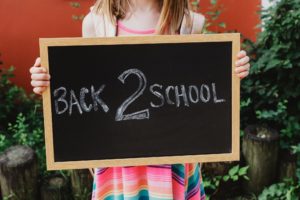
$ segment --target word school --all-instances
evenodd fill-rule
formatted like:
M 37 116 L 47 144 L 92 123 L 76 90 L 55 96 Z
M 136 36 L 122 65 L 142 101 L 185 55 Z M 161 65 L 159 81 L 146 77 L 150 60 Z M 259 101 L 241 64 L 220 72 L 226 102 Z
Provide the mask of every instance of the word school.
M 157 97 L 157 102 L 150 102 L 150 106 L 153 108 L 159 108 L 165 105 L 172 105 L 179 107 L 182 105 L 188 107 L 192 104 L 212 102 L 216 104 L 225 102 L 227 100 L 217 97 L 216 83 L 206 84 L 202 84 L 199 86 L 193 85 L 187 86 L 183 85 L 173 86 L 165 86 L 156 83 L 149 86 L 150 93 Z M 100 96 L 106 86 L 105 83 L 96 89 L 93 85 L 90 88 L 82 87 L 79 92 L 79 98 L 73 89 L 68 91 L 66 87 L 60 87 L 54 90 L 53 95 L 55 99 L 54 101 L 55 111 L 56 115 L 61 115 L 65 113 L 72 115 L 75 109 L 81 114 L 84 112 L 98 111 L 100 109 L 106 113 L 110 111 L 109 107 L 106 103 Z M 126 99 L 123 102 L 117 109 L 115 119 L 116 121 L 149 119 L 150 117 L 149 108 L 129 114 L 124 114 L 125 111 L 130 104 L 133 104 L 136 99 L 143 95 L 144 92 L 147 87 L 147 81 L 146 77 L 142 71 L 138 69 L 130 69 L 123 72 L 118 78 L 124 85 L 128 76 L 135 75 L 139 81 L 139 85 L 136 91 Z M 91 103 L 87 105 L 86 100 L 88 97 Z

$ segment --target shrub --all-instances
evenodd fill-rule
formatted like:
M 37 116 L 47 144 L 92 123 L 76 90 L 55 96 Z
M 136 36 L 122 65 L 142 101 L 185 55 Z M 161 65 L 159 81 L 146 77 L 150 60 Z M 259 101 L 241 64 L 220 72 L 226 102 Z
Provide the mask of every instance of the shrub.
M 274 128 L 280 129 L 281 137 L 281 148 L 290 148 L 291 145 L 295 145 L 299 142 L 300 134 L 300 50 L 300 0 L 282 0 L 274 6 L 262 12 L 262 17 L 264 22 L 262 26 L 263 30 L 258 39 L 257 43 L 252 45 L 249 52 L 252 53 L 252 68 L 250 77 L 246 79 L 242 82 L 242 93 L 243 105 L 241 114 L 243 126 L 252 123 L 266 123 Z
M 264 23 L 262 25 L 263 30 L 255 44 L 248 41 L 248 50 L 252 56 L 252 67 L 250 77 L 244 80 L 241 86 L 242 102 L 241 106 L 242 110 L 241 117 L 242 126 L 255 123 L 267 124 L 273 128 L 279 130 L 281 139 L 280 140 L 282 149 L 287 149 L 299 154 L 300 128 L 300 32 L 300 0 L 282 0 L 277 2 L 274 6 L 262 12 L 262 18 Z M 259 196 L 258 199 L 299 199 L 300 191 L 299 158 L 297 173 L 298 181 L 286 181 L 274 184 L 265 189 Z
M 40 100 L 36 98 L 34 94 L 27 95 L 23 88 L 21 88 L 11 82 L 10 79 L 14 77 L 13 72 L 15 67 L 11 67 L 8 69 L 0 69 L 0 130 L 7 129 L 8 123 L 15 121 L 16 118 L 19 113 L 26 113 L 28 120 L 32 120 L 31 125 L 36 126 L 40 125 L 40 119 L 37 119 L 42 115 L 35 111 L 41 108 L 41 104 Z
M 42 173 L 45 173 L 45 152 L 44 143 L 43 124 L 43 120 L 41 108 L 41 101 L 32 94 L 28 96 L 25 91 L 21 88 L 12 83 L 9 79 L 13 77 L 14 68 L 12 67 L 6 70 L 0 70 L 0 152 L 4 151 L 4 150 L 12 145 L 17 145 L 17 144 L 29 146 L 35 150 L 37 154 L 39 159 L 40 169 Z

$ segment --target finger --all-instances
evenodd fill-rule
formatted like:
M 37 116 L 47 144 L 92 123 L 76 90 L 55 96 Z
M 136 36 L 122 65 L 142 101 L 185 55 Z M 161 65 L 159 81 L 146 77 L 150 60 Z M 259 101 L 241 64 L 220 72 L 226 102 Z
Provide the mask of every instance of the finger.
M 46 68 L 42 67 L 34 67 L 34 66 L 30 68 L 30 72 L 31 74 L 40 73 L 46 73 L 47 72 Z
M 245 50 L 241 50 L 237 55 L 238 60 L 239 59 L 244 57 L 248 54 L 247 53 Z
M 41 95 L 46 89 L 46 87 L 34 87 L 33 90 L 34 93 Z
M 245 71 L 249 71 L 250 67 L 250 65 L 248 62 L 247 64 L 239 67 L 236 67 L 235 71 L 236 73 L 240 73 Z
M 35 87 L 45 87 L 49 86 L 50 82 L 48 81 L 38 81 L 32 80 L 31 83 L 32 86 Z
M 247 56 L 246 56 L 242 58 L 237 61 L 236 64 L 237 67 L 244 65 L 246 65 L 250 60 L 251 59 Z
M 249 75 L 249 71 L 244 71 L 246 72 L 242 72 L 238 74 L 238 77 L 242 79 L 248 76 Z
M 40 67 L 41 65 L 41 60 L 39 56 L 35 61 L 34 65 L 32 66 L 36 67 Z
M 39 74 L 35 73 L 31 75 L 31 79 L 36 81 L 40 81 L 38 80 L 43 81 L 49 81 L 50 79 L 50 75 L 45 73 L 37 73 Z

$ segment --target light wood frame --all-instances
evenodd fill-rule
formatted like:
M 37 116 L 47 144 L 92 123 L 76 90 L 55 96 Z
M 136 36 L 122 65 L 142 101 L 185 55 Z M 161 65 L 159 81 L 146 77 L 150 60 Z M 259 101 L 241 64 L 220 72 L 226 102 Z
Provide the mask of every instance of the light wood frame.
M 228 161 L 239 160 L 240 156 L 240 80 L 234 71 L 235 67 L 236 56 L 240 50 L 240 33 L 231 33 L 229 34 L 179 35 L 145 36 L 123 37 L 89 38 L 40 38 L 40 47 L 41 65 L 49 70 L 48 55 L 48 47 L 53 46 L 59 46 L 104 45 L 131 44 L 146 44 L 169 43 L 184 43 L 207 42 L 232 42 L 232 123 L 232 149 L 231 153 L 219 154 L 192 155 L 180 156 L 149 157 L 141 158 L 112 159 L 110 160 L 97 160 L 77 161 L 57 162 L 54 161 L 54 151 L 52 125 L 52 117 L 50 93 L 50 85 L 43 94 L 44 123 L 45 133 L 46 154 L 47 168 L 48 170 L 69 169 L 92 168 L 100 167 L 127 166 L 132 166 L 162 164 L 190 163 L 201 162 L 207 162 Z

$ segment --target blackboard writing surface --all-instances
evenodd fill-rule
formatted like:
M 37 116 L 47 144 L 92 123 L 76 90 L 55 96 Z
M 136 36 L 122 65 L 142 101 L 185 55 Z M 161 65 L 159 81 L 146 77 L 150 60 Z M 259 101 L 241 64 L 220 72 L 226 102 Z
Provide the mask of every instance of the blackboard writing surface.
M 47 164 L 48 169 L 59 169 L 82 168 L 106 166 L 130 166 L 135 165 L 222 161 L 238 159 L 239 123 L 239 81 L 233 72 L 235 57 L 239 49 L 239 34 L 220 34 L 216 35 L 167 36 L 101 38 L 87 38 L 41 39 L 40 44 L 42 65 L 48 68 L 51 78 L 50 86 L 43 96 L 44 106 Z

